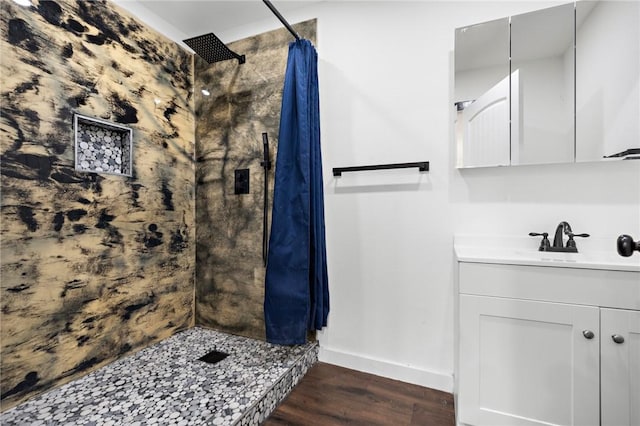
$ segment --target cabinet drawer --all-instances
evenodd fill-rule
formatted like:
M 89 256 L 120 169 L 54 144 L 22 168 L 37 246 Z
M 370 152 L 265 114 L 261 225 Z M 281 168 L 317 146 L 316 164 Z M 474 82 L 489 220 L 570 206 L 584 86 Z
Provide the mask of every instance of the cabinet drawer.
M 459 267 L 459 293 L 466 294 L 505 297 L 529 300 L 534 300 L 640 310 L 640 273 L 629 271 L 618 271 L 587 269 L 529 266 L 460 262 Z

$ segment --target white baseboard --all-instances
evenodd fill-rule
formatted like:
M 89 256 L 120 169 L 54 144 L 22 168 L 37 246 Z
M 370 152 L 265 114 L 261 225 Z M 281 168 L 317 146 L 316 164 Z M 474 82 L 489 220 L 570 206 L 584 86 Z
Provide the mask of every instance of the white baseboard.
M 366 357 L 360 355 L 327 349 L 320 346 L 319 353 L 319 361 L 363 372 L 439 390 L 450 393 L 453 393 L 453 375 L 439 372 L 435 372 L 416 368 L 383 360 Z

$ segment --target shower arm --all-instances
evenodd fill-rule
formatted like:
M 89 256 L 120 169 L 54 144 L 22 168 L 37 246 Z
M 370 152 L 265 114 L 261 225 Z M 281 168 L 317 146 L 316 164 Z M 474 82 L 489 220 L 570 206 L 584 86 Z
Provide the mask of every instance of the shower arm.
M 300 40 L 300 36 L 279 12 L 271 2 L 271 1 L 267 0 L 263 0 L 264 3 L 281 22 L 287 29 L 296 39 L 296 40 Z

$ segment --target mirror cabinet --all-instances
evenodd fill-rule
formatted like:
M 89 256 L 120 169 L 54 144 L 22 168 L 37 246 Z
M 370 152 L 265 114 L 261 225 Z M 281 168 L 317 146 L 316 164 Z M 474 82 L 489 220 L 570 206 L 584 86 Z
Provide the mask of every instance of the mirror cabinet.
M 576 161 L 591 161 L 637 157 L 640 153 L 640 1 L 581 1 L 576 3 L 576 141 Z
M 629 159 L 640 158 L 640 1 L 579 1 L 563 5 L 456 29 L 455 38 L 455 128 L 456 164 L 459 168 Z
M 458 145 L 459 162 L 469 167 L 482 166 L 499 166 L 508 165 L 510 160 L 509 135 L 510 130 L 509 125 L 509 19 L 505 18 L 456 30 L 455 69 L 455 90 L 457 118 L 456 123 L 456 138 Z

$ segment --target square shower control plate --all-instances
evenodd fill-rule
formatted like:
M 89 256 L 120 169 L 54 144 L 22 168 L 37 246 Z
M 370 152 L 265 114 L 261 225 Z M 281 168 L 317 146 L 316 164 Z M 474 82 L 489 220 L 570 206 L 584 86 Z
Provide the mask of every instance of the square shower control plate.
M 93 118 L 76 114 L 74 118 L 75 152 L 75 167 L 76 171 L 132 176 L 132 129 L 124 126 Z
M 249 194 L 249 180 L 250 182 L 249 173 L 249 169 L 237 169 L 235 171 L 234 194 Z

